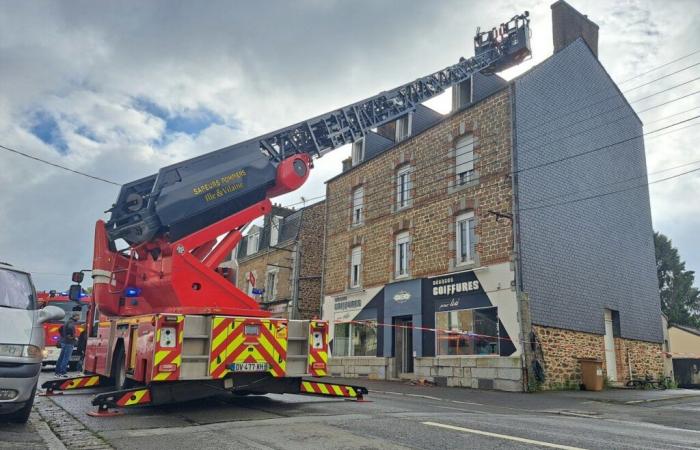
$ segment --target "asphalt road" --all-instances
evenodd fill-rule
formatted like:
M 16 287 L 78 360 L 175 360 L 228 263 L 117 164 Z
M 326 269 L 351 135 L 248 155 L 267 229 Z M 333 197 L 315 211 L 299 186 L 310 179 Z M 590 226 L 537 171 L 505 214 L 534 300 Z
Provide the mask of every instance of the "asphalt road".
M 168 449 L 243 448 L 265 449 L 416 448 L 424 449 L 447 448 L 588 448 L 615 449 L 700 448 L 700 397 L 671 399 L 651 402 L 597 401 L 580 394 L 555 393 L 545 394 L 515 394 L 401 385 L 394 383 L 369 383 L 371 390 L 368 403 L 292 395 L 237 397 L 226 394 L 208 400 L 166 406 L 129 409 L 121 417 L 95 418 L 85 414 L 91 409 L 90 400 L 95 391 L 85 391 L 40 399 L 36 408 L 68 448 Z

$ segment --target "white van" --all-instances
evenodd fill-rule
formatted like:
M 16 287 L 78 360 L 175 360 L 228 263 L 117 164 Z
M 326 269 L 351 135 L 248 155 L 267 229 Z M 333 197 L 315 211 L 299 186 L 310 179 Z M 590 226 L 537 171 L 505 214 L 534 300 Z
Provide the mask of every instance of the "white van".
M 44 342 L 43 322 L 63 318 L 65 314 L 63 310 L 54 306 L 48 306 L 43 309 L 38 309 L 35 290 L 29 273 L 18 269 L 6 263 L 0 263 L 0 421 L 9 421 L 25 423 L 28 419 L 33 403 L 41 367 Z

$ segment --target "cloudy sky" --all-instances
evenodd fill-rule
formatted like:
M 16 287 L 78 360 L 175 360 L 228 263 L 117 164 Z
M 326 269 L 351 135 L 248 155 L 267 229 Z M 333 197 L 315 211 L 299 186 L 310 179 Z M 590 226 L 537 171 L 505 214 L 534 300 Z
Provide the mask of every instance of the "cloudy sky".
M 231 144 L 353 102 L 441 68 L 473 54 L 472 37 L 477 25 L 487 29 L 526 9 L 532 14 L 533 59 L 502 75 L 509 79 L 552 54 L 550 1 L 352 1 L 238 2 L 124 1 L 120 2 L 0 0 L 0 144 L 121 184 L 156 172 L 160 167 Z M 32 270 L 38 289 L 66 289 L 71 270 L 91 267 L 93 224 L 115 200 L 119 187 L 70 173 L 0 150 L 0 259 Z M 700 52 L 630 81 L 624 81 L 699 49 L 700 3 L 692 0 L 659 2 L 630 0 L 617 2 L 572 0 L 572 4 L 600 25 L 600 59 L 631 101 L 638 111 L 700 90 L 700 65 L 639 88 L 631 88 L 700 62 Z M 671 237 L 692 270 L 700 270 L 700 176 L 696 173 L 651 186 L 654 227 Z M 688 128 L 645 140 L 651 180 L 700 167 L 696 120 L 679 126 Z M 646 132 L 699 114 L 700 94 L 641 113 Z M 323 180 L 337 173 L 349 149 L 341 149 L 322 158 L 305 188 L 280 199 L 286 205 L 324 194 Z M 450 100 L 445 96 L 428 105 L 445 112 Z M 633 101 L 687 81 L 691 82 L 637 103 Z M 658 172 L 695 161 L 699 162 L 665 172 Z

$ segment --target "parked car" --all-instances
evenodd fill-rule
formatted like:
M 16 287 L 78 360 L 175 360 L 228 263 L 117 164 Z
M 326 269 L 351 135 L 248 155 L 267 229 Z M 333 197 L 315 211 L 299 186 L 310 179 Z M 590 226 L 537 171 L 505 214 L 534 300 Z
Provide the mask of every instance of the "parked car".
M 26 422 L 31 411 L 42 365 L 42 353 L 44 345 L 44 334 L 42 323 L 63 318 L 65 313 L 62 309 L 50 305 L 39 310 L 35 290 L 29 273 L 18 269 L 6 263 L 0 263 L 0 421 Z

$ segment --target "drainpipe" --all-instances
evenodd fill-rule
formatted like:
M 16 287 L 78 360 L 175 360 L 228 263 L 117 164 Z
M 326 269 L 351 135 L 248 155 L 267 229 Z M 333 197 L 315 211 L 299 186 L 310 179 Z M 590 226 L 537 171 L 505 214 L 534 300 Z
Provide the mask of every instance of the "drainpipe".
M 521 362 L 523 369 L 522 386 L 524 391 L 529 391 L 529 379 L 534 376 L 531 372 L 534 356 L 529 342 L 532 329 L 528 294 L 523 292 L 522 267 L 519 222 L 520 217 L 518 208 L 519 204 L 518 193 L 518 169 L 516 156 L 517 146 L 517 125 L 515 113 L 515 84 L 511 83 L 509 91 L 510 99 L 511 141 L 511 166 L 512 208 L 513 248 L 515 287 L 518 321 L 520 326 L 519 337 L 521 348 Z
M 290 319 L 299 319 L 300 315 L 299 308 L 299 281 L 300 259 L 301 256 L 299 239 L 298 238 L 294 245 L 292 271 L 292 281 L 293 285 L 292 290 L 292 302 L 291 315 Z M 303 224 L 303 217 L 302 222 Z

